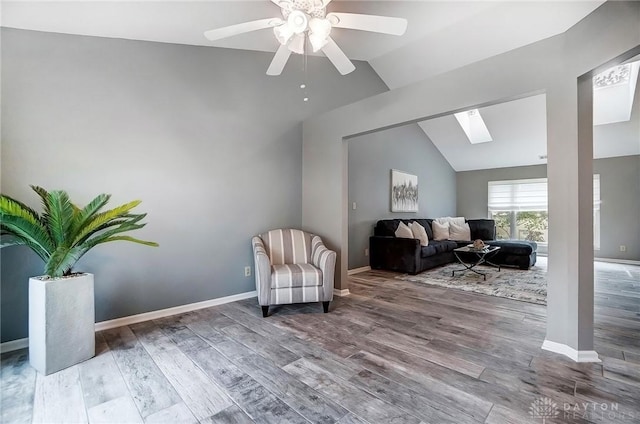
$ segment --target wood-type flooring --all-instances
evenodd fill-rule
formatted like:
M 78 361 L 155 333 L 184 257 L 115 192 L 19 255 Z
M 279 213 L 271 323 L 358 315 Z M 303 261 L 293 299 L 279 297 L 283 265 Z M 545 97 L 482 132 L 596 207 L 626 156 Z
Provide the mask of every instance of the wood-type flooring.
M 540 349 L 545 335 L 545 306 L 397 280 L 394 273 L 369 271 L 350 277 L 351 296 L 333 299 L 329 314 L 323 314 L 320 303 L 272 307 L 268 318 L 262 318 L 256 298 L 178 315 L 96 333 L 97 355 L 93 359 L 46 377 L 36 373 L 28 364 L 26 349 L 2 355 L 1 397 L 2 423 L 144 423 L 371 423 L 525 423 L 544 422 L 599 423 L 640 423 L 640 266 L 598 263 L 596 267 L 595 322 L 595 347 L 603 362 L 582 364 Z

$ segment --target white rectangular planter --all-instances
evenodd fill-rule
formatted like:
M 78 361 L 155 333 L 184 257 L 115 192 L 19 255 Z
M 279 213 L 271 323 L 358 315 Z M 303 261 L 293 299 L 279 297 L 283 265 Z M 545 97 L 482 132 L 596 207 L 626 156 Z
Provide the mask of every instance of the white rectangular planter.
M 36 277 L 29 279 L 29 357 L 30 363 L 36 370 L 45 375 L 53 373 L 91 358 L 95 355 L 95 329 L 94 282 L 93 274 L 82 274 L 74 277 L 43 280 Z

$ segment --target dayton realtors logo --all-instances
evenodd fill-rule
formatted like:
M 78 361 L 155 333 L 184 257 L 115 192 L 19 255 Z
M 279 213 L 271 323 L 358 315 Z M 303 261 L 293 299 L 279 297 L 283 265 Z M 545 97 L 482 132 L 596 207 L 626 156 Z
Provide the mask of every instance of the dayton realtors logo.
M 535 400 L 531 405 L 529 409 L 530 416 L 535 419 L 541 419 L 543 424 L 545 424 L 547 419 L 556 418 L 559 414 L 559 410 L 557 404 L 549 398 L 543 397 Z
M 529 411 L 530 416 L 535 420 L 540 420 L 544 424 L 551 421 L 546 420 L 561 419 L 561 420 L 572 419 L 578 419 L 619 420 L 634 420 L 640 418 L 640 415 L 634 413 L 629 411 L 620 411 L 619 404 L 614 403 L 581 402 L 571 403 L 563 402 L 560 407 L 551 398 L 543 397 L 535 400 L 530 406 Z

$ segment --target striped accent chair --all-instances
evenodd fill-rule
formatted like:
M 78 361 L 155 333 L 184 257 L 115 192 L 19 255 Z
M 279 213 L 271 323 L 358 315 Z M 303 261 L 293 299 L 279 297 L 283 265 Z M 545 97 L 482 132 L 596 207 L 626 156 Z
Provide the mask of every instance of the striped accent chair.
M 262 308 L 263 316 L 267 318 L 270 305 L 288 304 L 310 302 L 322 302 L 324 313 L 328 312 L 329 304 L 333 297 L 334 279 L 336 253 L 326 248 L 320 237 L 300 230 L 292 229 L 276 229 L 252 238 L 252 242 L 255 264 L 255 278 L 258 301 Z

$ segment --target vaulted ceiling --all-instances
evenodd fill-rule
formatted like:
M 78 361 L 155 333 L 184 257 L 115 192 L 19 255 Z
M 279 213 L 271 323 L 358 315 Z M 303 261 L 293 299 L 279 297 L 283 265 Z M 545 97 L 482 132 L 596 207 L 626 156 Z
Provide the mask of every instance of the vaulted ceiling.
M 403 17 L 409 21 L 407 33 L 400 37 L 333 28 L 332 36 L 350 59 L 366 60 L 391 89 L 409 84 L 564 32 L 599 6 L 604 1 L 401 1 L 333 0 L 326 10 Z M 11 0 L 2 2 L 1 24 L 5 27 L 83 35 L 262 51 L 275 51 L 279 45 L 269 30 L 259 31 L 216 42 L 207 41 L 202 34 L 206 30 L 262 18 L 279 16 L 280 9 L 269 0 L 200 1 L 54 1 Z M 497 144 L 488 143 L 472 146 L 459 138 L 464 135 L 452 116 L 420 124 L 456 170 L 485 168 L 540 163 L 538 156 L 546 150 L 544 102 L 536 97 L 481 110 L 491 133 L 505 139 L 499 149 L 504 158 L 521 158 L 510 164 L 496 160 Z M 473 157 L 474 166 L 451 158 L 465 156 Z
M 405 35 L 400 37 L 336 28 L 332 32 L 332 36 L 350 58 L 368 61 L 389 87 L 394 88 L 552 36 L 565 31 L 602 4 L 603 0 L 542 2 L 534 1 L 506 2 L 502 1 L 347 1 L 333 0 L 326 10 L 401 17 L 408 19 L 408 29 Z M 257 19 L 280 16 L 280 8 L 268 0 L 198 1 L 62 1 L 2 0 L 2 26 L 43 31 L 140 40 L 274 52 L 279 45 L 270 30 L 258 31 L 215 42 L 206 41 L 202 33 L 206 30 Z

